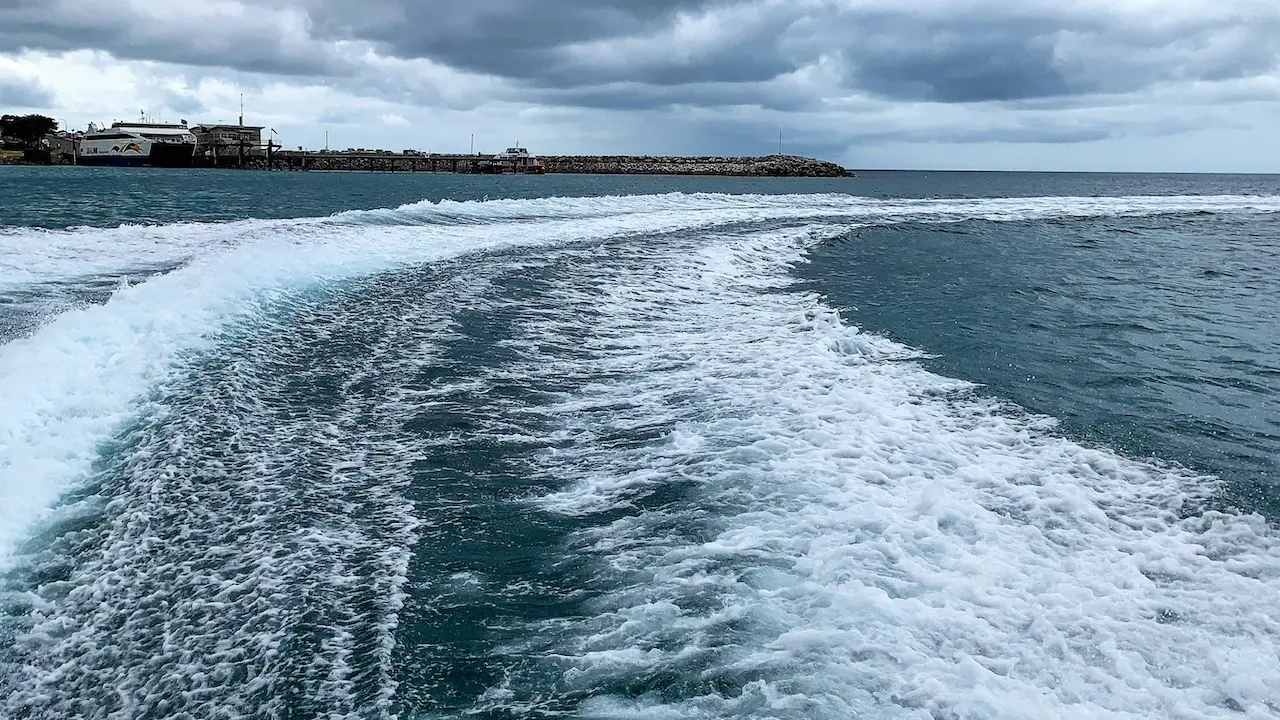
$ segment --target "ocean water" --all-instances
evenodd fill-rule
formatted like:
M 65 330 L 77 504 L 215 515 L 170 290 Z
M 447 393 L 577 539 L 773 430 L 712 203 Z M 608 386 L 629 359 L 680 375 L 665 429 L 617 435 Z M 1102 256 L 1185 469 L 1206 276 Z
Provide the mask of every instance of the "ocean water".
M 1280 718 L 1280 177 L 867 172 L 854 179 L 515 177 L 4 168 L 0 186 L 0 716 L 18 718 L 1117 718 Z

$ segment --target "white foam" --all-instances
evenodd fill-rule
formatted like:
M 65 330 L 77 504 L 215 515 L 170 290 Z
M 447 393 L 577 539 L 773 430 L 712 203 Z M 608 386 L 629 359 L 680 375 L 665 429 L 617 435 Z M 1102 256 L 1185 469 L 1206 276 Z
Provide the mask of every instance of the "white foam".
M 28 533 L 54 501 L 88 471 L 98 446 L 135 411 L 138 398 L 179 367 L 182 354 L 202 352 L 224 324 L 252 315 L 297 288 L 470 253 L 517 245 L 572 242 L 629 234 L 660 232 L 768 217 L 769 213 L 740 198 L 665 196 L 647 213 L 643 198 L 513 201 L 490 203 L 420 203 L 395 210 L 346 213 L 332 218 L 102 229 L 84 228 L 61 232 L 21 230 L 0 234 L 6 250 L 0 289 L 107 275 L 138 267 L 139 253 L 156 263 L 187 262 L 180 269 L 119 290 L 105 305 L 69 310 L 42 326 L 34 335 L 0 345 L 0 570 L 5 566 L 16 542 Z M 770 200 L 778 216 L 810 212 Z M 539 212 L 553 219 L 532 220 Z M 458 215 L 475 221 L 458 224 Z
M 77 309 L 61 314 L 30 336 L 0 346 L 0 569 L 13 548 L 52 503 L 87 472 L 98 447 L 132 413 L 147 390 L 181 368 L 184 357 L 206 350 L 226 324 L 250 317 L 297 289 L 447 257 L 510 246 L 574 241 L 713 224 L 736 216 L 689 212 L 617 219 L 557 220 L 533 224 L 517 232 L 481 226 L 428 227 L 411 225 L 374 226 L 344 223 L 268 223 L 265 229 L 251 224 L 230 246 L 194 258 L 181 269 L 117 291 L 105 305 Z
M 158 225 L 126 225 L 109 229 L 86 227 L 58 230 L 0 227 L 0 292 L 39 283 L 170 268 L 199 256 L 236 247 L 278 234 L 322 232 L 336 227 L 518 223 L 563 219 L 610 218 L 690 212 L 735 211 L 741 219 L 828 216 L 863 217 L 878 221 L 917 219 L 947 221 L 967 218 L 997 220 L 1198 212 L 1280 212 L 1280 196 L 1162 196 L 880 200 L 842 194 L 767 195 L 671 194 L 478 201 L 425 201 L 390 209 L 350 211 L 323 218 Z
M 677 426 L 669 444 L 623 450 L 603 445 L 561 453 L 546 467 L 581 482 L 541 501 L 550 509 L 581 515 L 632 505 L 676 478 L 691 484 L 717 520 L 660 511 L 621 521 L 583 541 L 618 571 L 623 589 L 603 600 L 593 634 L 567 637 L 566 653 L 579 661 L 569 684 L 698 662 L 741 692 L 705 694 L 663 712 L 780 713 L 1016 716 L 1215 716 L 1232 703 L 1258 715 L 1274 712 L 1270 688 L 1280 687 L 1275 598 L 1280 568 L 1272 533 L 1258 519 L 1211 515 L 1179 520 L 1180 506 L 1212 487 L 1210 481 L 1130 462 L 1042 434 L 1041 426 L 961 395 L 967 384 L 928 374 L 910 363 L 913 351 L 847 327 L 818 298 L 790 290 L 784 273 L 819 233 L 704 232 L 736 223 L 852 225 L 914 218 L 939 221 L 1179 212 L 1275 212 L 1280 198 L 1146 198 L 878 201 L 842 196 L 668 196 L 424 204 L 320 219 L 51 233 L 36 251 L 26 229 L 1 235 L 11 255 L 0 284 L 22 285 L 109 274 L 133 266 L 130 232 L 155 244 L 154 263 L 182 267 L 119 291 L 104 305 L 70 311 L 0 349 L 0 566 L 61 495 L 87 476 L 100 446 L 139 412 L 147 397 L 220 342 L 228 326 L 264 315 L 301 292 L 400 267 L 518 245 L 561 244 L 698 229 L 669 241 L 636 243 L 630 269 L 597 275 L 584 248 L 583 277 L 566 279 L 562 299 L 602 310 L 583 348 L 594 355 L 588 366 L 556 369 L 606 379 L 552 410 L 583 424 L 564 432 Z M 334 698 L 346 693 L 348 638 L 337 632 L 323 651 Z M 393 607 L 405 558 L 385 562 Z M 753 629 L 726 647 L 708 645 L 741 624 Z M 561 314 L 540 331 L 581 321 Z M 650 711 L 616 702 L 600 712 Z M 683 524 L 712 538 L 693 543 Z M 326 534 L 336 548 L 359 540 Z M 334 583 L 349 585 L 345 568 L 336 567 Z
M 1216 480 L 1132 461 L 1048 434 L 1046 419 L 1029 418 L 972 394 L 966 384 L 931 374 L 908 359 L 912 351 L 850 328 L 816 297 L 787 288 L 786 267 L 801 260 L 812 234 L 787 232 L 743 235 L 636 250 L 633 259 L 572 283 L 582 294 L 601 288 L 589 357 L 561 367 L 561 372 L 612 378 L 547 411 L 588 439 L 543 458 L 548 477 L 577 479 L 571 487 L 537 500 L 544 508 L 581 517 L 638 506 L 658 490 L 688 484 L 688 500 L 654 507 L 581 535 L 581 549 L 598 559 L 597 587 L 617 587 L 596 604 L 597 617 L 581 625 L 549 624 L 540 631 L 562 638 L 554 651 L 570 659 L 564 680 L 570 692 L 592 697 L 583 710 L 594 717 L 905 717 L 1062 718 L 1275 717 L 1280 714 L 1280 608 L 1280 542 L 1262 518 L 1195 510 Z M 690 688 L 679 701 L 633 700 L 600 692 L 658 676 Z M 664 442 L 624 450 L 590 441 L 648 423 L 674 427 Z M 533 335 L 563 331 L 561 317 Z
M 412 380 L 449 336 L 450 319 L 435 292 L 472 306 L 484 287 L 399 289 L 391 302 L 377 277 L 284 299 L 200 367 L 197 379 L 180 379 L 158 394 L 156 410 L 137 419 L 99 476 L 104 484 L 84 503 L 76 532 L 61 534 L 17 576 L 46 573 L 51 560 L 65 576 L 57 583 L 14 583 L 25 591 L 8 605 L 29 610 L 1 619 L 14 640 L 0 659 L 0 688 L 13 715 L 77 716 L 88 706 L 106 714 L 276 715 L 289 712 L 291 687 L 308 705 L 332 716 L 385 715 L 396 690 L 392 653 L 419 524 L 408 491 L 413 460 L 427 455 L 421 435 L 403 432 L 403 422 L 421 408 Z M 346 347 L 312 366 L 305 360 L 330 339 Z M 298 381 L 321 379 L 300 392 Z

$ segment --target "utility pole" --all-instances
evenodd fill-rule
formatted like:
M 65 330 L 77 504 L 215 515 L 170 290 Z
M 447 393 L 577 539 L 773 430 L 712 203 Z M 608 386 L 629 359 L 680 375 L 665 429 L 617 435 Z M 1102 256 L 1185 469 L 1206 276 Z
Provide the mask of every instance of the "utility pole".
M 470 154 L 474 156 L 474 134 L 473 132 L 470 136 Z
M 783 132 L 780 128 L 779 135 L 778 154 L 781 155 L 783 154 L 783 143 L 782 138 Z

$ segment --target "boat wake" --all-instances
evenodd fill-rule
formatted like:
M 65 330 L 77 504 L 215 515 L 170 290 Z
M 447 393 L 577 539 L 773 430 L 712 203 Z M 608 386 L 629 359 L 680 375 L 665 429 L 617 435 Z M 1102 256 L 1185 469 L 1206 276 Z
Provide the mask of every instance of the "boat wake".
M 1072 443 L 1052 423 L 922 369 L 917 351 L 852 327 L 790 274 L 811 248 L 873 223 L 1280 211 L 1279 197 L 1055 198 L 886 202 L 832 195 L 740 196 L 678 195 L 423 204 L 307 220 L 1 233 L 3 293 L 34 306 L 69 288 L 84 291 L 126 274 L 138 280 L 58 305 L 0 345 L 0 569 L 4 572 L 0 682 L 12 717 L 348 716 L 835 717 L 1269 717 L 1279 715 L 1280 546 L 1265 519 L 1206 510 L 1218 480 Z

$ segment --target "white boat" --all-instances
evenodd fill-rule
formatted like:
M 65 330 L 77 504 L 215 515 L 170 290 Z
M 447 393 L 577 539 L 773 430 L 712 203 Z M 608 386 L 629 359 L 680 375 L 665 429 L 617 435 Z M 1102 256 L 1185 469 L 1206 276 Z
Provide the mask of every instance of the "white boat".
M 503 152 L 495 154 L 489 166 L 489 172 L 498 173 L 523 173 L 540 174 L 546 171 L 542 162 L 530 154 L 527 148 L 517 147 L 509 147 Z
M 79 144 L 77 163 L 84 165 L 187 167 L 191 165 L 197 140 L 185 123 L 180 124 L 115 122 L 108 128 L 99 129 L 92 125 Z

